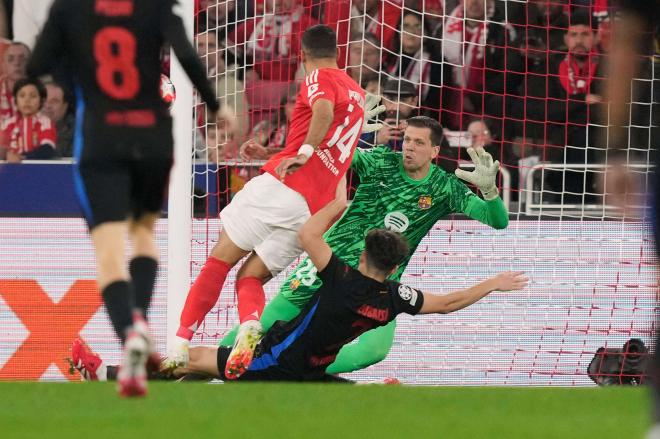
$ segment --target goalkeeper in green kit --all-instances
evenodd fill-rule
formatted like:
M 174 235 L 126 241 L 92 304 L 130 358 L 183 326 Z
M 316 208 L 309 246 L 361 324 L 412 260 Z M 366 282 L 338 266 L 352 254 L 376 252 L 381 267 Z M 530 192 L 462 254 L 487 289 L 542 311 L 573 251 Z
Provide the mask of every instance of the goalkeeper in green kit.
M 376 228 L 390 228 L 403 234 L 409 242 L 410 252 L 390 279 L 399 280 L 419 243 L 439 219 L 451 213 L 462 213 L 496 229 L 505 229 L 508 224 L 508 214 L 496 186 L 496 177 L 500 164 L 482 149 L 467 149 L 475 165 L 475 171 L 456 170 L 456 175 L 449 174 L 431 162 L 438 156 L 444 130 L 438 122 L 428 117 L 420 116 L 408 119 L 404 134 L 402 152 L 395 152 L 382 146 L 369 150 L 356 150 L 351 165 L 360 178 L 360 184 L 350 206 L 339 220 L 326 233 L 324 237 L 334 253 L 350 266 L 357 268 L 360 256 L 364 250 L 364 238 L 369 230 Z M 305 258 L 283 284 L 277 296 L 267 304 L 261 317 L 262 326 L 265 332 L 278 320 L 289 321 L 295 317 L 321 285 L 321 281 L 316 275 L 316 269 L 310 258 Z M 383 360 L 388 354 L 394 340 L 395 320 L 387 325 L 367 332 L 360 337 L 357 343 L 344 346 L 333 363 L 325 371 L 330 374 L 345 373 L 364 368 Z M 220 342 L 220 346 L 232 346 L 237 330 L 237 326 Z M 477 186 L 482 194 L 483 200 L 474 194 L 459 178 Z

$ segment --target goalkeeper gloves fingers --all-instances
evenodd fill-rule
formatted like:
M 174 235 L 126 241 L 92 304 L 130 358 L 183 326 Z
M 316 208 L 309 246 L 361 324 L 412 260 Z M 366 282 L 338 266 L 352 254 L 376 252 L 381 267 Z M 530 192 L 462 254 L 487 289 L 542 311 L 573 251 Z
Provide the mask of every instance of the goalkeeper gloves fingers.
M 481 192 L 485 200 L 493 200 L 499 196 L 499 192 L 496 185 L 496 178 L 500 165 L 499 161 L 493 161 L 492 156 L 482 148 L 468 148 L 467 152 L 474 164 L 474 171 L 470 172 L 460 169 L 456 169 L 455 173 L 457 177 L 476 186 Z
M 375 118 L 380 114 L 386 110 L 385 105 L 379 105 L 381 97 L 376 95 L 370 94 L 366 94 L 366 99 L 364 113 L 364 122 L 362 130 L 362 133 L 369 133 L 374 132 L 380 130 L 383 126 L 383 124 L 378 122 L 374 123 L 370 121 Z

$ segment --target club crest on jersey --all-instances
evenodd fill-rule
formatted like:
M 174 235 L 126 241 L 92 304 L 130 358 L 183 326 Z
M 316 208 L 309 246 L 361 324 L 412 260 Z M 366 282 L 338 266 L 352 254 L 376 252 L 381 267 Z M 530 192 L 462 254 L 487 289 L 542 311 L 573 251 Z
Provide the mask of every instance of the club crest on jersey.
M 398 292 L 399 296 L 405 301 L 407 301 L 412 305 L 416 304 L 417 298 L 417 291 L 410 287 L 405 285 L 399 285 Z
M 409 220 L 406 215 L 398 211 L 388 213 L 385 217 L 384 222 L 385 227 L 392 230 L 397 232 L 402 233 L 408 228 L 409 224 Z
M 300 280 L 296 279 L 291 280 L 291 281 L 289 286 L 292 291 L 294 291 L 298 288 L 301 283 Z
M 430 208 L 433 204 L 433 200 L 431 196 L 429 195 L 420 196 L 420 197 L 418 201 L 418 205 L 419 209 L 425 210 Z

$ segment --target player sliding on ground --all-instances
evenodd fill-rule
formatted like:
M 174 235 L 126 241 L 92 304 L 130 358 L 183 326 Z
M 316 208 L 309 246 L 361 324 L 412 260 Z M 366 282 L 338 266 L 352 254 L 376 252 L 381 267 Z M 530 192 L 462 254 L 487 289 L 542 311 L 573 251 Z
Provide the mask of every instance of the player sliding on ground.
M 335 188 L 348 169 L 364 123 L 365 95 L 361 88 L 343 71 L 338 68 L 336 36 L 328 26 L 318 25 L 305 30 L 302 40 L 302 61 L 307 75 L 298 96 L 285 149 L 267 162 L 262 168 L 263 174 L 251 180 L 221 213 L 223 229 L 215 246 L 190 290 L 181 315 L 176 348 L 168 354 L 167 364 L 171 367 L 187 365 L 189 341 L 207 314 L 216 303 L 228 273 L 233 266 L 244 257 L 249 256 L 238 272 L 236 284 L 237 306 L 241 325 L 232 352 L 228 357 L 226 375 L 230 378 L 237 378 L 249 366 L 255 347 L 263 334 L 259 320 L 265 304 L 263 284 L 288 266 L 302 252 L 296 233 L 308 218 L 333 199 Z M 375 104 L 367 106 L 367 117 L 371 118 L 385 107 L 372 110 L 377 104 L 377 99 Z M 376 125 L 366 128 L 372 131 L 380 127 Z
M 364 236 L 372 228 L 387 228 L 400 232 L 409 242 L 409 251 L 389 279 L 399 281 L 407 265 L 420 242 L 438 220 L 448 214 L 459 212 L 497 229 L 504 229 L 508 224 L 508 215 L 496 188 L 496 177 L 499 166 L 484 150 L 468 150 L 475 166 L 474 172 L 458 170 L 456 175 L 476 185 L 483 195 L 483 201 L 455 176 L 447 173 L 431 162 L 437 157 L 444 131 L 438 122 L 428 117 L 419 116 L 408 119 L 403 139 L 403 150 L 400 154 L 384 146 L 369 150 L 357 149 L 351 165 L 361 181 L 351 205 L 338 222 L 326 233 L 325 238 L 334 253 L 349 266 L 356 268 L 365 247 L 365 241 L 355 238 Z M 281 286 L 279 294 L 265 307 L 261 320 L 264 330 L 268 330 L 277 320 L 288 321 L 296 317 L 322 284 L 312 260 L 308 258 L 301 262 Z M 336 359 L 326 370 L 330 373 L 345 373 L 366 367 L 385 359 L 392 345 L 396 323 L 393 319 L 389 324 L 365 333 L 358 342 L 343 347 Z M 221 341 L 221 346 L 232 346 L 236 328 Z
M 341 347 L 369 330 L 386 325 L 400 313 L 415 314 L 439 313 L 446 314 L 468 307 L 494 291 L 521 290 L 528 282 L 522 272 L 505 272 L 467 289 L 443 295 L 426 293 L 388 279 L 410 253 L 405 237 L 397 232 L 386 229 L 373 229 L 366 236 L 357 269 L 351 267 L 334 254 L 322 236 L 331 222 L 346 207 L 346 189 L 338 188 L 336 198 L 307 221 L 299 231 L 300 242 L 314 265 L 323 283 L 296 318 L 288 322 L 279 321 L 272 326 L 257 345 L 254 360 L 238 380 L 325 381 L 343 380 L 327 373 L 326 369 L 335 359 Z M 190 361 L 187 368 L 174 373 L 201 373 L 227 380 L 226 365 L 230 351 L 227 347 L 195 347 L 190 350 Z M 107 377 L 107 368 L 97 366 L 93 374 L 98 376 L 100 368 Z

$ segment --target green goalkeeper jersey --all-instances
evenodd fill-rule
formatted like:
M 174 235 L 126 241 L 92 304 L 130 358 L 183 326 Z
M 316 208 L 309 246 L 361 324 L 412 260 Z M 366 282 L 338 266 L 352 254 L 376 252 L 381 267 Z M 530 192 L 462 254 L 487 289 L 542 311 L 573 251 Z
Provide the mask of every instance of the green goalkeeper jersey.
M 370 150 L 357 149 L 351 165 L 360 177 L 360 184 L 350 206 L 339 220 L 325 234 L 325 239 L 335 254 L 350 266 L 357 267 L 360 256 L 364 249 L 364 238 L 369 230 L 376 228 L 389 228 L 404 234 L 410 246 L 410 252 L 390 279 L 396 280 L 400 278 L 419 243 L 440 218 L 453 213 L 463 213 L 472 218 L 498 229 L 506 228 L 508 221 L 508 214 L 500 198 L 485 202 L 470 190 L 459 178 L 432 164 L 428 173 L 422 180 L 410 179 L 403 167 L 401 154 L 384 147 L 378 147 Z M 302 306 L 322 284 L 316 275 L 316 269 L 310 259 L 305 258 L 283 284 L 279 292 L 296 305 Z

